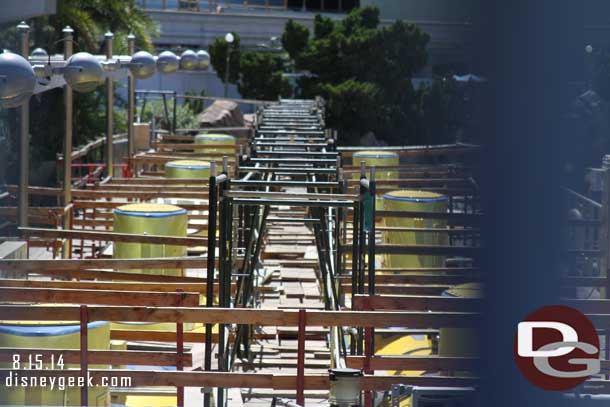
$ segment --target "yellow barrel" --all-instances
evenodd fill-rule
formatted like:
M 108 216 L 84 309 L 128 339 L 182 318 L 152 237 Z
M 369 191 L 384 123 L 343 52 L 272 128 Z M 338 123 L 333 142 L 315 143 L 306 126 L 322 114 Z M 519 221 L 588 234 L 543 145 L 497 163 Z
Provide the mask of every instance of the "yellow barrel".
M 359 168 L 361 162 L 365 162 L 367 169 L 366 177 L 369 177 L 370 172 L 369 168 L 373 166 L 399 166 L 399 156 L 397 153 L 385 151 L 358 151 L 352 155 L 352 165 Z M 375 180 L 399 179 L 399 174 L 398 170 L 376 169 Z M 383 199 L 377 193 L 376 208 L 378 210 L 383 210 Z M 360 173 L 358 172 L 352 175 L 352 179 L 360 179 Z M 380 187 L 388 188 L 389 187 L 398 187 L 398 185 L 380 185 Z
M 178 160 L 165 163 L 165 177 L 175 179 L 209 179 L 210 175 L 210 163 L 206 161 L 190 160 Z
M 441 328 L 439 334 L 439 356 L 452 357 L 475 357 L 479 356 L 480 342 L 478 333 L 476 329 L 468 328 Z M 481 283 L 468 283 L 455 286 L 443 293 L 443 296 L 463 298 L 482 298 L 483 295 Z
M 164 204 L 145 203 L 141 204 L 131 204 L 120 206 L 114 210 L 114 232 L 121 233 L 130 233 L 142 235 L 157 235 L 185 237 L 187 232 L 187 211 L 177 206 Z M 118 259 L 139 258 L 174 257 L 181 257 L 186 255 L 186 247 L 173 245 L 132 243 L 116 242 L 114 246 L 113 257 Z M 182 269 L 148 269 L 134 271 L 146 274 L 182 275 Z
M 78 350 L 80 346 L 80 326 L 72 322 L 29 321 L 25 322 L 1 322 L 0 327 L 0 347 L 16 349 L 24 348 L 37 349 L 63 349 Z M 53 390 L 48 382 L 46 387 L 22 387 L 14 385 L 21 371 L 30 369 L 30 355 L 32 360 L 32 369 L 37 367 L 36 362 L 36 354 L 20 356 L 19 360 L 1 364 L 3 368 L 10 369 L 12 373 L 10 386 L 5 381 L 0 392 L 0 405 L 61 406 L 80 406 L 80 386 L 68 387 L 65 381 L 62 387 L 60 382 L 55 382 Z M 90 350 L 108 350 L 110 341 L 110 323 L 101 321 L 88 323 L 88 346 Z M 89 406 L 110 406 L 110 397 L 108 387 L 91 387 L 88 393 Z M 52 361 L 50 356 L 41 358 L 42 369 L 51 369 L 62 370 L 79 367 L 77 364 L 69 364 L 56 354 Z M 109 369 L 104 365 L 90 365 L 94 369 Z
M 202 145 L 227 145 L 227 148 L 217 147 L 210 148 L 204 150 L 204 153 L 208 152 L 213 153 L 222 153 L 232 157 L 235 155 L 235 150 L 236 140 L 233 136 L 225 134 L 200 134 L 195 137 L 195 144 Z
M 448 198 L 440 194 L 426 191 L 408 190 L 399 190 L 388 193 L 383 196 L 385 210 L 390 211 L 442 212 L 446 212 L 448 208 Z M 382 235 L 384 243 L 396 244 L 427 245 L 446 245 L 448 241 L 448 233 L 413 231 L 384 231 Z M 391 255 L 385 254 L 385 267 L 404 268 L 444 267 L 445 262 L 445 256 L 411 255 Z M 390 227 L 415 228 L 446 228 L 447 224 L 446 220 L 437 219 L 405 218 L 387 217 L 384 225 Z

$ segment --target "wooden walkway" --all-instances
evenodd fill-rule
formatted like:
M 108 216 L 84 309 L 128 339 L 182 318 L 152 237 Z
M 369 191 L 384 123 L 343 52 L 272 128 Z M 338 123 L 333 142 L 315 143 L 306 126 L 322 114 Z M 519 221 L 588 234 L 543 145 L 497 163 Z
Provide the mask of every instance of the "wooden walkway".
M 261 309 L 300 309 L 323 310 L 324 305 L 318 278 L 317 255 L 313 232 L 304 224 L 269 220 L 262 254 L 261 281 L 266 289 L 258 292 Z M 259 340 L 251 346 L 251 355 L 249 359 L 240 359 L 235 362 L 235 371 L 296 374 L 297 361 L 297 329 L 293 327 L 263 327 L 263 332 L 275 335 L 273 339 Z M 330 364 L 329 350 L 327 340 L 328 330 L 315 327 L 307 327 L 306 339 L 305 372 L 326 374 Z M 295 391 L 275 391 L 271 389 L 253 389 L 243 388 L 241 394 L 245 406 L 270 406 L 273 396 L 295 399 Z M 284 206 L 271 206 L 269 218 L 306 218 L 306 209 Z M 307 405 L 327 403 L 328 391 L 305 391 Z M 304 192 L 294 188 L 286 188 L 286 192 Z

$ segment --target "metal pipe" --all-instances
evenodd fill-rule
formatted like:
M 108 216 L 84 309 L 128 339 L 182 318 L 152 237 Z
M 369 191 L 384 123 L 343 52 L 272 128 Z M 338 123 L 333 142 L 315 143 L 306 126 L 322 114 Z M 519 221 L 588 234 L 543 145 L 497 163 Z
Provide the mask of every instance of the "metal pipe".
M 20 128 L 19 151 L 19 181 L 18 204 L 18 223 L 20 227 L 28 227 L 28 218 L 29 196 L 28 192 L 29 180 L 29 144 L 30 140 L 29 127 L 29 100 L 20 107 Z M 28 60 L 29 50 L 29 32 L 30 28 L 23 20 L 17 27 L 20 34 L 21 55 Z
M 216 162 L 210 162 L 209 196 L 208 239 L 208 248 L 206 290 L 206 307 L 212 307 L 214 298 L 214 274 L 216 242 L 216 216 L 217 202 L 216 195 L 217 191 L 216 184 Z M 211 371 L 212 347 L 212 324 L 206 324 L 205 331 L 204 368 L 205 371 Z M 204 407 L 210 407 L 211 400 L 209 391 L 204 394 Z
M 113 115 L 114 93 L 113 81 L 111 77 L 106 78 L 106 95 L 107 97 L 106 106 L 106 176 L 113 177 L 113 133 L 114 129 L 113 122 Z M 108 32 L 105 34 L 106 44 L 106 56 L 107 60 L 111 60 L 113 57 L 113 33 Z
M 225 74 L 224 93 L 224 97 L 227 98 L 228 96 L 228 89 L 229 77 L 230 63 L 231 43 L 227 43 L 227 50 L 226 65 Z
M 306 309 L 300 309 L 298 313 L 298 338 L 297 361 L 297 389 L 296 398 L 297 404 L 304 406 L 305 368 L 305 346 L 306 324 Z
M 81 376 L 86 378 L 88 375 L 88 310 L 87 305 L 81 305 L 80 308 L 80 370 Z M 82 406 L 88 406 L 88 390 L 87 381 L 86 379 L 84 385 L 81 389 L 80 397 Z
M 63 164 L 63 186 L 64 206 L 69 205 L 72 200 L 71 189 L 72 175 L 71 177 L 73 128 L 73 92 L 69 85 L 64 85 L 64 101 L 65 115 L 64 119 L 65 123 Z M 74 31 L 70 26 L 66 26 L 63 30 L 64 38 L 64 59 L 67 60 L 72 56 L 73 50 L 73 35 Z M 71 245 L 66 241 L 63 248 L 62 256 L 68 259 L 71 255 Z M 65 216 L 63 220 L 63 225 L 64 229 L 70 229 L 70 218 Z
M 132 73 L 129 71 L 128 82 L 128 107 L 127 111 L 128 115 L 127 119 L 128 121 L 128 138 L 128 160 L 130 161 L 134 153 L 134 128 L 135 96 L 135 79 Z M 135 35 L 130 33 L 127 38 L 128 48 L 128 55 L 131 56 L 135 53 Z

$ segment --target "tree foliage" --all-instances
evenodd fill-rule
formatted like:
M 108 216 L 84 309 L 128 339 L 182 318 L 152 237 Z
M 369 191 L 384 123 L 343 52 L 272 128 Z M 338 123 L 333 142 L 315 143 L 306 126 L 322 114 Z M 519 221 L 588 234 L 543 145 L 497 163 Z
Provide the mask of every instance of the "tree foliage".
M 217 38 L 209 47 L 210 61 L 212 66 L 217 73 L 222 82 L 224 83 L 226 78 L 227 54 L 230 49 L 229 60 L 229 75 L 228 82 L 234 84 L 236 83 L 239 78 L 241 53 L 240 46 L 240 38 L 238 34 L 233 33 L 234 39 L 233 43 L 229 44 L 224 38 Z
M 291 95 L 291 88 L 288 82 L 282 75 L 283 62 L 281 56 L 269 53 L 253 52 L 246 52 L 242 54 L 240 62 L 240 77 L 238 83 L 238 89 L 241 95 L 246 98 L 264 100 L 275 100 L 278 96 L 287 97 Z
M 283 47 L 292 59 L 296 59 L 306 47 L 309 39 L 309 29 L 303 25 L 296 23 L 291 18 L 286 23 L 284 32 L 281 38 L 282 47 Z
M 426 47 L 430 37 L 414 25 L 399 20 L 386 27 L 380 27 L 379 10 L 374 7 L 364 7 L 353 10 L 342 22 L 319 16 L 314 20 L 314 35 L 295 59 L 296 69 L 314 74 L 314 79 L 305 78 L 300 81 L 301 97 L 313 97 L 320 94 L 329 100 L 329 123 L 340 130 L 343 136 L 341 141 L 345 143 L 357 143 L 362 136 L 370 132 L 391 144 L 404 144 L 416 139 L 417 124 L 421 117 L 421 93 L 411 85 L 411 78 L 426 65 L 427 59 Z

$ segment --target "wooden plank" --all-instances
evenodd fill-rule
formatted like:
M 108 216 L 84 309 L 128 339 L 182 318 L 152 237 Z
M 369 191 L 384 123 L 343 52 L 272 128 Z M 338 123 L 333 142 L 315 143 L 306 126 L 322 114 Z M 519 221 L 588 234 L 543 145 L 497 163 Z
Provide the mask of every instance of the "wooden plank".
M 103 201 L 81 200 L 75 200 L 74 203 L 74 208 L 79 209 L 113 209 L 117 207 L 125 205 L 131 202 L 117 201 Z M 198 203 L 184 203 L 182 202 L 178 205 L 183 209 L 190 211 L 207 211 L 208 206 L 208 202 L 205 200 L 192 200 Z M 113 199 L 110 196 L 106 199 Z
M 199 294 L 193 293 L 164 293 L 140 291 L 110 291 L 54 288 L 30 288 L 0 287 L 0 297 L 3 302 L 40 303 L 52 303 L 63 304 L 68 303 L 79 304 L 115 305 L 150 306 L 180 306 L 195 307 L 199 305 Z
M 296 326 L 298 322 L 298 311 L 224 308 L 216 308 L 136 307 L 117 306 L 113 307 L 91 306 L 89 310 L 89 321 L 167 322 L 189 322 L 279 326 Z M 375 311 L 309 311 L 307 315 L 308 326 L 349 326 L 383 328 L 402 326 L 412 328 L 451 327 L 471 327 L 476 325 L 479 314 L 475 313 L 401 311 L 403 312 Z M 24 320 L 77 321 L 80 316 L 80 308 L 72 306 L 40 307 L 9 305 L 1 305 L 0 312 L 3 320 L 11 321 Z
M 471 276 L 463 275 L 465 276 L 453 275 L 426 275 L 428 274 L 420 275 L 381 275 L 375 274 L 375 284 L 402 284 L 425 285 L 456 285 L 471 282 L 474 280 Z
M 433 355 L 431 356 L 373 356 L 370 360 L 370 368 L 374 370 L 405 370 L 444 371 L 468 370 L 472 371 L 480 368 L 480 358 L 458 357 L 444 357 Z M 346 361 L 347 367 L 360 369 L 364 368 L 366 358 L 363 356 L 347 356 Z
M 206 372 L 182 371 L 120 371 L 89 369 L 94 384 L 101 384 L 103 378 L 107 377 L 130 378 L 129 387 L 144 386 L 204 387 L 241 388 L 269 388 L 281 390 L 296 390 L 296 375 L 286 374 Z M 441 387 L 449 386 L 458 387 L 475 385 L 480 381 L 476 378 L 454 377 L 409 376 L 377 375 L 375 376 L 364 376 L 361 380 L 361 389 L 380 391 L 389 390 L 392 384 L 404 384 L 420 386 Z M 76 377 L 81 374 L 80 370 L 24 370 L 19 372 L 19 377 Z M 305 375 L 304 386 L 305 390 L 329 390 L 329 379 L 327 374 Z M 15 372 L 10 369 L 0 369 L 0 380 L 4 380 Z
M 156 179 L 133 177 L 135 178 L 112 178 L 106 185 L 123 185 L 127 186 L 132 185 L 149 185 L 153 186 L 164 185 L 181 185 L 185 184 L 190 185 L 198 185 L 203 184 L 200 186 L 204 187 L 208 185 L 209 179 L 194 178 L 184 179 L 180 179 L 160 178 Z
M 132 269 L 179 268 L 207 268 L 207 258 L 203 257 L 168 257 L 166 258 L 128 259 L 67 259 L 33 260 L 24 260 L 4 259 L 0 260 L 0 269 L 10 271 L 16 271 L 37 272 L 50 269 L 59 270 L 105 269 Z
M 110 333 L 110 339 L 130 341 L 142 341 L 165 342 L 176 343 L 176 333 L 170 331 L 148 330 L 139 331 L 137 330 L 129 330 L 113 329 Z M 198 332 L 190 332 L 185 332 L 183 337 L 185 342 L 190 343 L 201 343 L 205 342 L 205 333 L 197 331 Z M 276 334 L 261 333 L 257 332 L 251 337 L 254 339 L 274 339 Z M 213 343 L 218 343 L 218 336 L 217 332 L 212 334 Z M 228 337 L 231 341 L 234 337 L 231 333 Z
M 441 311 L 468 312 L 477 312 L 481 310 L 482 300 L 477 298 L 465 298 L 434 296 L 380 295 L 369 296 L 365 295 L 355 295 L 352 300 L 356 310 L 418 310 Z
M 434 296 L 439 295 L 450 288 L 451 288 L 451 285 L 399 285 L 375 284 L 375 290 L 376 294 L 394 294 L 415 295 Z M 342 290 L 346 293 L 351 293 L 352 289 L 351 284 L 341 284 Z M 366 294 L 368 291 L 368 284 L 365 284 L 364 291 Z
M 135 292 L 142 291 L 171 293 L 175 293 L 179 290 L 186 293 L 194 293 L 205 294 L 207 283 L 186 283 L 154 282 L 118 282 L 98 281 L 94 282 L 86 281 L 85 282 L 77 281 L 20 280 L 12 279 L 0 279 L 0 287 L 43 288 L 88 290 L 129 291 Z M 217 279 L 214 283 L 214 287 L 217 292 L 218 286 Z M 232 282 L 232 288 L 234 289 L 236 284 Z
M 21 276 L 31 274 L 35 274 L 59 277 L 66 277 L 72 279 L 98 280 L 115 281 L 130 281 L 153 282 L 181 283 L 198 284 L 205 284 L 205 278 L 174 276 L 155 274 L 145 274 L 134 272 L 123 272 L 103 270 L 58 270 L 50 269 L 46 270 L 42 269 L 31 273 L 27 271 L 17 271 Z
M 154 351 L 139 351 L 89 350 L 87 354 L 89 364 L 116 365 L 123 365 L 127 364 L 134 365 L 159 366 L 175 366 L 178 358 L 178 354 L 174 352 Z M 61 355 L 64 363 L 76 364 L 80 363 L 81 350 L 51 349 L 13 348 L 0 348 L 0 362 L 11 362 L 13 359 L 13 355 L 20 355 L 23 361 L 28 360 L 29 355 L 42 355 L 43 362 L 49 362 L 52 355 L 56 362 Z M 192 366 L 192 354 L 186 353 L 181 356 L 184 366 L 188 367 Z
M 482 271 L 478 268 L 474 267 L 443 267 L 421 268 L 398 268 L 383 267 L 379 268 L 376 268 L 376 272 L 399 273 L 407 272 L 410 273 L 417 273 L 415 272 L 424 273 L 476 273 Z
M 95 240 L 121 242 L 136 243 L 161 244 L 183 246 L 207 246 L 207 238 L 193 237 L 181 237 L 157 235 L 145 235 L 124 233 L 93 231 L 61 229 L 25 228 L 21 227 L 17 229 L 25 236 L 29 238 L 38 237 L 45 238 L 68 239 L 74 239 Z
M 446 256 L 464 256 L 471 257 L 478 256 L 482 250 L 482 247 L 462 246 L 434 245 L 408 245 L 381 243 L 375 244 L 375 254 L 382 254 L 415 255 Z M 342 252 L 352 253 L 352 245 L 341 245 Z
M 164 191 L 156 192 L 132 191 L 118 190 L 104 190 L 102 191 L 94 190 L 72 189 L 73 199 L 88 199 L 119 198 L 143 200 L 149 200 L 161 198 L 181 198 L 200 199 L 204 200 L 208 199 L 208 192 L 184 191 L 174 191 L 168 192 Z

